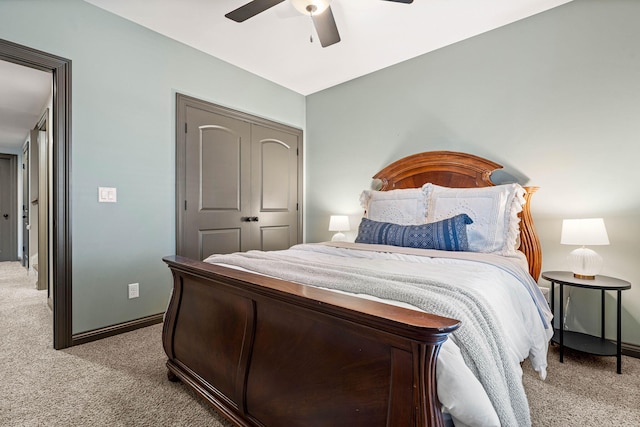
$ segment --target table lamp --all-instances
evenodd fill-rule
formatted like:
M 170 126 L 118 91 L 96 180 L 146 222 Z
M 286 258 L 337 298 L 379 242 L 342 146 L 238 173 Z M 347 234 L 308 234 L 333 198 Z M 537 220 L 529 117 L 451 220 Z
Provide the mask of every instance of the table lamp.
M 349 217 L 345 215 L 331 215 L 329 225 L 329 231 L 338 231 L 333 236 L 331 240 L 334 241 L 346 241 L 346 237 L 343 231 L 350 231 Z
M 603 245 L 608 245 L 609 241 L 604 222 L 602 218 L 590 218 L 588 219 L 567 219 L 563 220 L 561 236 L 561 244 L 570 245 L 579 245 L 582 247 L 572 251 L 568 256 L 568 260 L 571 270 L 576 278 L 585 279 L 594 279 L 595 275 L 599 273 L 602 267 L 603 261 L 602 257 L 593 250 L 584 246 Z

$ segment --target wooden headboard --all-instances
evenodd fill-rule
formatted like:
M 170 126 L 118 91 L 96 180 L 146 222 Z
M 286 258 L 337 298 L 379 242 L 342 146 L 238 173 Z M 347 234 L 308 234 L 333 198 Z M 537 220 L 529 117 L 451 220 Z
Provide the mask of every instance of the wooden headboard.
M 392 163 L 372 177 L 381 181 L 380 191 L 408 188 L 417 188 L 428 182 L 438 185 L 455 188 L 463 188 L 486 187 L 495 185 L 490 178 L 492 172 L 498 169 L 502 169 L 502 165 L 474 155 L 464 153 L 447 151 L 434 151 L 415 154 L 401 159 Z M 519 250 L 523 252 L 527 259 L 531 276 L 537 281 L 540 273 L 542 261 L 541 247 L 531 214 L 530 207 L 531 196 L 539 187 L 524 187 L 526 203 L 520 215 L 520 245 Z

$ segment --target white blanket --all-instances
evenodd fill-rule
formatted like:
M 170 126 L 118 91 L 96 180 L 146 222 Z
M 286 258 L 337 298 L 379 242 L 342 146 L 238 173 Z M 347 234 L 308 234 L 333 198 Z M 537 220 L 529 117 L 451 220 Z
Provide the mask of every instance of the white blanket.
M 258 272 L 304 283 L 309 281 L 293 272 L 293 268 L 273 267 L 276 262 L 292 262 L 302 264 L 308 270 L 312 266 L 331 266 L 344 271 L 369 271 L 372 275 L 385 276 L 392 272 L 394 277 L 413 282 L 422 277 L 430 287 L 434 283 L 442 283 L 443 289 L 454 285 L 465 295 L 488 302 L 484 317 L 494 317 L 501 330 L 499 339 L 492 341 L 494 346 L 500 346 L 499 352 L 494 363 L 487 362 L 486 355 L 481 363 L 492 366 L 475 366 L 472 355 L 482 343 L 470 344 L 464 334 L 466 329 L 461 328 L 443 345 L 438 360 L 437 378 L 439 398 L 445 410 L 450 413 L 456 426 L 475 425 L 507 425 L 529 425 L 528 410 L 522 387 L 519 362 L 529 356 L 533 366 L 544 378 L 546 371 L 546 350 L 551 331 L 543 326 L 549 311 L 536 305 L 536 298 L 529 289 L 529 285 L 517 280 L 513 270 L 523 269 L 518 261 L 508 268 L 496 268 L 484 257 L 472 253 L 470 261 L 466 255 L 457 254 L 454 259 L 432 257 L 452 254 L 438 251 L 411 251 L 403 253 L 401 248 L 385 248 L 385 252 L 371 251 L 371 245 L 343 245 L 339 248 L 322 245 L 298 245 L 287 251 L 279 251 L 266 254 L 250 253 L 242 255 L 209 257 L 206 261 L 244 267 Z M 379 297 L 398 299 L 392 303 L 400 305 L 423 303 L 392 292 L 378 293 Z M 370 290 L 345 286 L 344 290 L 363 292 Z M 504 382 L 494 381 L 498 373 L 504 377 Z M 492 378 L 485 371 L 496 371 Z M 457 344 L 464 345 L 462 354 Z M 426 310 L 433 311 L 431 307 L 425 306 Z M 472 322 L 467 319 L 464 323 L 468 325 Z M 315 282 L 323 284 L 316 277 Z

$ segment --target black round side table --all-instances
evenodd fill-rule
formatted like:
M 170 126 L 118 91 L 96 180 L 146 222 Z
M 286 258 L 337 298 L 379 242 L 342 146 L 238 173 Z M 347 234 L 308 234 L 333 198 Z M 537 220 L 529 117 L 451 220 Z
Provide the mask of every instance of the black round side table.
M 555 284 L 559 285 L 560 313 L 560 327 L 554 331 L 553 341 L 558 343 L 560 347 L 560 362 L 563 362 L 564 347 L 570 348 L 587 353 L 604 356 L 617 356 L 617 373 L 621 375 L 621 292 L 631 288 L 630 282 L 608 276 L 596 275 L 594 279 L 583 279 L 574 277 L 573 273 L 566 271 L 550 271 L 542 273 L 542 277 L 551 282 L 550 297 L 551 309 L 554 310 L 554 292 Z M 592 335 L 564 330 L 564 286 L 579 287 L 601 291 L 601 336 L 597 337 Z M 617 341 L 614 343 L 609 340 L 605 339 L 605 291 L 616 291 L 617 297 Z

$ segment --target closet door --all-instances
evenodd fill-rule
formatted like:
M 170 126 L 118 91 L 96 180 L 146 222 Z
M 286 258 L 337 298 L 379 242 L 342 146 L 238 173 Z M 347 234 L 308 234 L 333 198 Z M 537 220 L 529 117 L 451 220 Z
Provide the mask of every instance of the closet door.
M 301 241 L 301 212 L 299 208 L 301 169 L 300 151 L 301 131 L 178 94 L 177 99 L 176 168 L 176 254 L 201 260 L 215 253 L 228 253 L 255 249 L 268 250 L 285 249 Z
M 252 128 L 252 184 L 251 188 L 252 204 L 252 218 L 257 219 L 252 230 L 252 248 L 263 250 L 276 250 L 287 249 L 298 242 L 298 139 L 297 135 L 254 124 Z
M 201 260 L 214 253 L 229 253 L 243 250 L 250 245 L 250 223 L 243 219 L 251 215 L 250 181 L 251 155 L 250 124 L 204 110 L 187 106 L 186 113 L 185 187 L 186 191 L 184 210 L 184 246 L 181 255 Z

